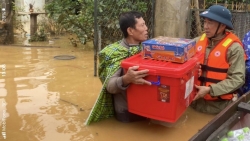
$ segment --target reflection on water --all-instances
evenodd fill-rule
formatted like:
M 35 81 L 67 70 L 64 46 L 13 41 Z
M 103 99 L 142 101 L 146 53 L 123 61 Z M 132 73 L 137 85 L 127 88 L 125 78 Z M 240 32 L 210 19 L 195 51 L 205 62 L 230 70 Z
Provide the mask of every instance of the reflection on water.
M 125 124 L 119 122 L 112 118 L 93 124 L 87 127 L 83 124 L 87 117 L 98 95 L 101 88 L 101 84 L 98 78 L 94 76 L 94 72 L 93 51 L 84 51 L 78 48 L 68 47 L 60 47 L 62 45 L 67 45 L 67 43 L 61 41 L 61 45 L 57 45 L 58 47 L 19 47 L 15 46 L 11 47 L 0 47 L 0 104 L 3 106 L 0 106 L 1 131 L 5 134 L 0 136 L 0 140 L 6 139 L 12 141 L 52 141 L 56 140 L 65 141 L 135 141 L 139 140 L 150 141 L 159 141 L 174 140 L 183 141 L 187 140 L 208 122 L 214 116 L 198 113 L 189 108 L 187 111 L 173 127 L 169 127 L 153 124 L 149 121 L 145 121 Z M 76 56 L 75 60 L 56 60 L 52 57 L 59 55 L 66 55 L 64 54 Z

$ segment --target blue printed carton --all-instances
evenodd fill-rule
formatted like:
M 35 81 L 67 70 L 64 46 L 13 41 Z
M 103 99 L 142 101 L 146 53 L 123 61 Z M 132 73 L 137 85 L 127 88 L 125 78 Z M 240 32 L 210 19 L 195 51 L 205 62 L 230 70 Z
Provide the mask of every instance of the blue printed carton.
M 160 37 L 153 38 L 149 40 L 142 42 L 143 49 L 142 54 L 143 57 L 157 60 L 175 62 L 179 63 L 183 63 L 185 62 L 193 56 L 195 55 L 196 51 L 195 47 L 196 41 L 193 39 L 177 38 L 173 38 L 169 37 L 159 36 Z

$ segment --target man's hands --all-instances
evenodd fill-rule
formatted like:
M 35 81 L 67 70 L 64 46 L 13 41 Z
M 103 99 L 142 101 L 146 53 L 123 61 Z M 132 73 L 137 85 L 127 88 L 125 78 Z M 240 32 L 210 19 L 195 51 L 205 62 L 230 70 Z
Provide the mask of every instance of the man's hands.
M 196 90 L 197 88 L 197 93 L 193 100 L 196 100 L 200 98 L 203 98 L 205 95 L 210 93 L 210 87 L 205 86 L 201 86 L 195 85 Z M 198 73 L 198 77 L 200 77 L 202 74 L 201 66 L 199 62 L 197 65 L 199 65 Z
M 137 71 L 139 67 L 140 66 L 132 66 L 134 67 L 129 67 L 127 73 L 124 75 L 123 75 L 122 79 L 123 77 L 123 85 L 125 86 L 131 83 L 138 84 L 144 84 L 151 85 L 151 82 L 147 81 L 144 79 L 143 78 L 148 75 L 149 70 L 145 69 L 147 70 L 143 70 Z
M 149 71 L 150 70 L 146 70 L 148 69 L 138 71 L 139 66 L 132 66 L 134 67 L 129 67 L 127 73 L 122 77 L 123 79 L 123 85 L 126 86 L 131 83 L 138 84 L 142 84 L 151 85 L 151 82 L 147 81 L 144 79 L 143 78 L 147 76 Z M 198 91 L 194 99 L 195 100 L 200 99 L 198 98 L 203 98 L 205 95 L 210 93 L 210 87 L 205 86 L 201 86 L 195 85 L 195 87 Z M 201 69 L 199 69 L 199 77 L 201 74 Z
M 199 86 L 195 85 L 195 88 L 199 90 L 198 91 L 196 95 L 193 100 L 196 100 L 200 98 L 203 98 L 205 95 L 210 93 L 210 87 L 204 86 Z

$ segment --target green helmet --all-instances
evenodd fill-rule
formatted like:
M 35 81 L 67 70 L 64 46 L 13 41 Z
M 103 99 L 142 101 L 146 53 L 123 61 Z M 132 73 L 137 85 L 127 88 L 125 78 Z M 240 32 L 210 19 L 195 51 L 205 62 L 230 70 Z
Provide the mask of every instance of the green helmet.
M 210 19 L 226 25 L 228 30 L 229 29 L 232 30 L 233 28 L 232 21 L 231 23 L 232 17 L 231 12 L 226 8 L 222 6 L 218 5 L 214 5 L 210 7 L 205 11 L 200 14 L 201 17 L 208 18 Z

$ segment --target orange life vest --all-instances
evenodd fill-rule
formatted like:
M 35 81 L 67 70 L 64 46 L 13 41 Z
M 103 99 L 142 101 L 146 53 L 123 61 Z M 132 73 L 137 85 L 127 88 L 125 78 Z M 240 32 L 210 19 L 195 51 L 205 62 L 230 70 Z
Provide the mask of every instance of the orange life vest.
M 230 32 L 226 32 L 226 37 L 219 42 L 210 52 L 206 65 L 204 65 L 204 57 L 201 61 L 202 69 L 206 71 L 206 75 L 205 77 L 203 76 L 199 78 L 200 81 L 205 82 L 205 86 L 209 86 L 210 84 L 217 83 L 227 78 L 227 71 L 229 67 L 229 65 L 227 61 L 227 52 L 228 48 L 233 44 L 231 43 L 237 42 L 242 45 L 241 41 L 240 40 L 237 36 Z M 208 39 L 205 34 L 203 34 L 198 42 L 197 41 L 196 47 L 197 51 L 205 54 L 206 50 L 206 48 L 208 45 Z M 204 99 L 209 100 L 216 100 L 221 99 L 226 100 L 230 100 L 234 97 L 232 93 L 230 94 L 225 94 L 218 97 L 213 97 L 209 94 L 204 95 Z

